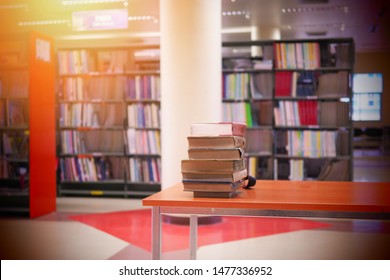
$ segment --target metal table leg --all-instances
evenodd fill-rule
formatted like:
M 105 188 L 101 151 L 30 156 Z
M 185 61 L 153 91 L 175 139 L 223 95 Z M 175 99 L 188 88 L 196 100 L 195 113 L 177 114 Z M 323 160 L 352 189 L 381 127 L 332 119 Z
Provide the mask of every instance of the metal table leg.
M 162 241 L 161 234 L 161 211 L 160 207 L 156 206 L 152 207 L 152 258 L 153 260 L 157 260 L 161 259 L 161 250 L 162 246 L 161 241 Z
M 198 219 L 197 215 L 190 215 L 190 258 L 191 260 L 195 260 L 196 259 L 197 243 L 198 231 L 197 233 L 198 225 Z

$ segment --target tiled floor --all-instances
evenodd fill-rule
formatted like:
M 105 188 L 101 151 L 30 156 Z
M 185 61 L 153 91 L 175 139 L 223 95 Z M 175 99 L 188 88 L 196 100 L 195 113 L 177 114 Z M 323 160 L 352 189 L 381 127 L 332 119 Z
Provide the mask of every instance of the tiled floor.
M 95 260 L 104 259 L 151 259 L 150 251 L 139 244 L 150 239 L 150 235 L 141 226 L 133 226 L 127 229 L 125 224 L 114 220 L 109 220 L 104 229 L 98 229 L 98 225 L 89 225 L 71 218 L 76 215 L 80 215 L 127 211 L 147 209 L 142 207 L 140 199 L 78 198 L 60 197 L 57 201 L 57 212 L 32 220 L 26 218 L 6 217 L 0 217 L 0 259 L 72 259 L 76 260 L 87 259 Z M 225 241 L 217 228 L 213 233 L 214 243 L 198 247 L 197 259 L 385 259 L 390 260 L 390 221 L 325 219 L 304 220 L 311 223 L 325 226 L 304 227 L 302 223 L 292 221 L 272 221 L 267 224 L 267 235 L 247 237 L 232 241 Z M 380 181 L 389 182 L 390 188 L 390 158 L 381 156 L 374 153 L 369 156 L 361 157 L 359 153 L 355 153 L 354 168 L 354 181 Z M 127 231 L 140 236 L 138 243 L 132 244 L 110 233 L 114 229 L 118 231 Z M 181 249 L 165 252 L 163 258 L 168 259 L 188 259 L 188 249 Z M 253 220 L 247 220 L 246 228 L 253 229 L 259 221 Z M 231 235 L 236 231 L 243 231 L 242 226 L 230 226 Z M 171 230 L 172 238 L 183 238 L 178 232 Z M 287 223 L 288 230 L 280 230 L 282 223 Z

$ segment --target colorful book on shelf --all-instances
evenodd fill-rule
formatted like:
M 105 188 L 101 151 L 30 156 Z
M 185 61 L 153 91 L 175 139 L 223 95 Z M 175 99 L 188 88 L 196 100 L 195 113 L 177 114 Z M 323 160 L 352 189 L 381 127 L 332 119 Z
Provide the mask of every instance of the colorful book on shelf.
M 245 137 L 246 125 L 247 124 L 238 122 L 220 122 L 218 123 L 195 123 L 191 125 L 191 135 L 194 136 L 232 136 L 230 135 Z
M 181 170 L 185 172 L 185 171 L 196 172 L 209 172 L 210 170 L 213 172 L 231 172 L 241 170 L 245 168 L 245 162 L 243 159 L 237 160 L 216 160 L 213 159 L 209 160 L 181 160 Z
M 281 71 L 275 73 L 275 96 L 278 97 L 291 96 L 292 88 L 293 76 L 293 72 L 287 71 Z
M 240 136 L 188 136 L 187 138 L 188 144 L 188 148 L 229 148 L 244 147 L 245 145 L 245 138 Z
M 180 172 L 182 173 L 183 182 L 189 181 L 202 182 L 235 182 L 239 180 L 242 180 L 248 176 L 247 171 L 244 167 L 244 169 L 236 171 L 227 172 L 215 171 L 213 170 L 201 172 L 189 171 L 184 171 Z

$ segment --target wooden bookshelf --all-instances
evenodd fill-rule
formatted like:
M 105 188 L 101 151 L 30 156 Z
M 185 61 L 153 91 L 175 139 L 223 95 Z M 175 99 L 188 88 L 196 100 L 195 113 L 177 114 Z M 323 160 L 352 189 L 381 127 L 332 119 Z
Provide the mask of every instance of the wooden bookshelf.
M 352 39 L 344 38 L 305 40 L 293 40 L 233 42 L 223 42 L 223 99 L 224 117 L 226 121 L 241 121 L 247 123 L 248 127 L 247 141 L 250 148 L 247 155 L 249 174 L 259 179 L 311 180 L 352 180 L 352 122 L 351 118 L 352 100 L 350 81 L 353 72 L 354 58 L 354 43 Z M 260 56 L 252 56 L 253 47 L 260 50 Z
M 155 51 L 156 46 L 138 46 L 122 48 L 102 48 L 62 49 L 58 50 L 58 74 L 59 78 L 58 111 L 58 130 L 59 134 L 57 151 L 60 164 L 58 182 L 59 195 L 92 196 L 112 196 L 119 197 L 146 196 L 160 190 L 160 87 L 160 76 L 158 63 L 148 57 L 148 50 Z
M 0 211 L 5 212 L 23 213 L 33 218 L 55 211 L 56 207 L 56 162 L 55 139 L 55 97 L 53 93 L 55 88 L 54 43 L 51 37 L 34 32 L 26 34 L 5 36 L 1 39 L 0 54 L 0 78 L 1 88 L 0 92 L 1 110 L 0 122 L 1 148 Z

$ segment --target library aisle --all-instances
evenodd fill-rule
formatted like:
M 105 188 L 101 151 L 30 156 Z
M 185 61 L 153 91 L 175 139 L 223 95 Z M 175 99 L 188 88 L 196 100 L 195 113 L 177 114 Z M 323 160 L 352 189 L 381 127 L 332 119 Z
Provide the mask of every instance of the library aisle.
M 150 209 L 141 207 L 140 199 L 81 198 L 59 197 L 57 201 L 57 212 L 35 219 L 15 217 L 0 217 L 0 259 L 66 259 L 77 260 L 88 259 L 93 260 L 116 259 L 150 259 Z M 199 226 L 199 238 L 198 259 L 390 259 L 390 221 L 333 219 L 318 219 L 231 217 L 226 217 L 219 224 Z M 390 158 L 376 155 L 374 151 L 369 151 L 362 157 L 357 151 L 354 160 L 354 181 L 381 181 L 390 182 Z M 188 239 L 188 227 L 180 225 L 170 225 L 164 224 L 163 259 L 188 259 L 188 250 L 186 246 Z M 169 242 L 172 238 L 176 242 Z

